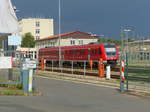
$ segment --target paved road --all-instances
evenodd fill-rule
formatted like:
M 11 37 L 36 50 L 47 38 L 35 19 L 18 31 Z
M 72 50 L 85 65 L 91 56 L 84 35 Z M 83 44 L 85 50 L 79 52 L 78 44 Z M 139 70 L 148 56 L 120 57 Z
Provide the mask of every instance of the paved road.
M 78 84 L 76 83 L 57 80 L 52 79 L 48 79 L 38 78 L 38 84 L 39 90 L 43 91 L 43 96 L 33 96 L 27 97 L 23 96 L 10 96 L 12 97 L 2 96 L 0 98 L 0 112 L 150 112 L 150 99 L 144 99 L 132 96 L 131 96 L 120 94 L 114 89 L 113 89 L 102 87 L 93 86 L 84 84 Z

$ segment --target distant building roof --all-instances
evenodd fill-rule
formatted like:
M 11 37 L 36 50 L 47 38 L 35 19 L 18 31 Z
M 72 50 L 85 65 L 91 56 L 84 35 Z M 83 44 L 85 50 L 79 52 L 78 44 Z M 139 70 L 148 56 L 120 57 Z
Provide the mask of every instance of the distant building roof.
M 69 32 L 56 35 L 47 37 L 39 40 L 36 40 L 38 41 L 36 42 L 41 41 L 52 39 L 56 39 L 60 37 L 62 38 L 60 39 L 71 38 L 84 39 L 89 39 L 87 38 L 92 39 L 98 38 L 98 36 L 89 34 L 89 33 L 82 32 L 78 31 L 73 31 L 75 32 Z

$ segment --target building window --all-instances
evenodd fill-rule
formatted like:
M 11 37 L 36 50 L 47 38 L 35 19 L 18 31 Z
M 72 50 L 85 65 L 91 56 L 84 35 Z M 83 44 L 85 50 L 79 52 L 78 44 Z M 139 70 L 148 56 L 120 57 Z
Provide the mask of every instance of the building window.
M 83 40 L 79 40 L 79 45 L 83 45 Z
M 40 36 L 36 36 L 36 40 L 39 40 L 40 38 Z
M 75 40 L 72 40 L 70 41 L 71 45 L 75 45 Z
M 37 34 L 41 33 L 40 32 L 40 29 L 36 29 L 35 32 Z
M 40 27 L 40 22 L 38 21 L 35 23 L 36 27 Z

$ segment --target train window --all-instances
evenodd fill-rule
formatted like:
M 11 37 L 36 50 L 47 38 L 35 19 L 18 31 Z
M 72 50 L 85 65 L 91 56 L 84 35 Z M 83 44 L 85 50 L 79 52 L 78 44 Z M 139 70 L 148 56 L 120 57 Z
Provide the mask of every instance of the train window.
M 97 54 L 97 49 L 96 51 L 95 49 L 91 51 L 92 56 L 93 55 Z
M 85 53 L 85 50 L 81 50 L 80 53 L 82 55 L 86 54 Z

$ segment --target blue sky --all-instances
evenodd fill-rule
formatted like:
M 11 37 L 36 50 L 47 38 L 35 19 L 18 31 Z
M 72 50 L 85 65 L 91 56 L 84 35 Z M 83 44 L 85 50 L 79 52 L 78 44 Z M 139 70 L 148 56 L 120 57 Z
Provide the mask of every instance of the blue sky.
M 119 38 L 120 36 L 120 28 L 123 27 L 132 27 L 140 34 L 138 35 L 149 37 L 150 35 L 150 0 L 61 0 L 62 4 L 61 3 L 62 9 L 62 32 L 68 32 L 78 30 L 85 32 L 91 32 L 98 35 L 104 35 L 107 37 L 115 38 Z M 58 31 L 58 0 L 12 0 L 13 4 L 21 11 L 17 13 L 18 18 L 25 17 L 47 17 L 54 18 L 55 24 L 55 32 L 57 35 Z

